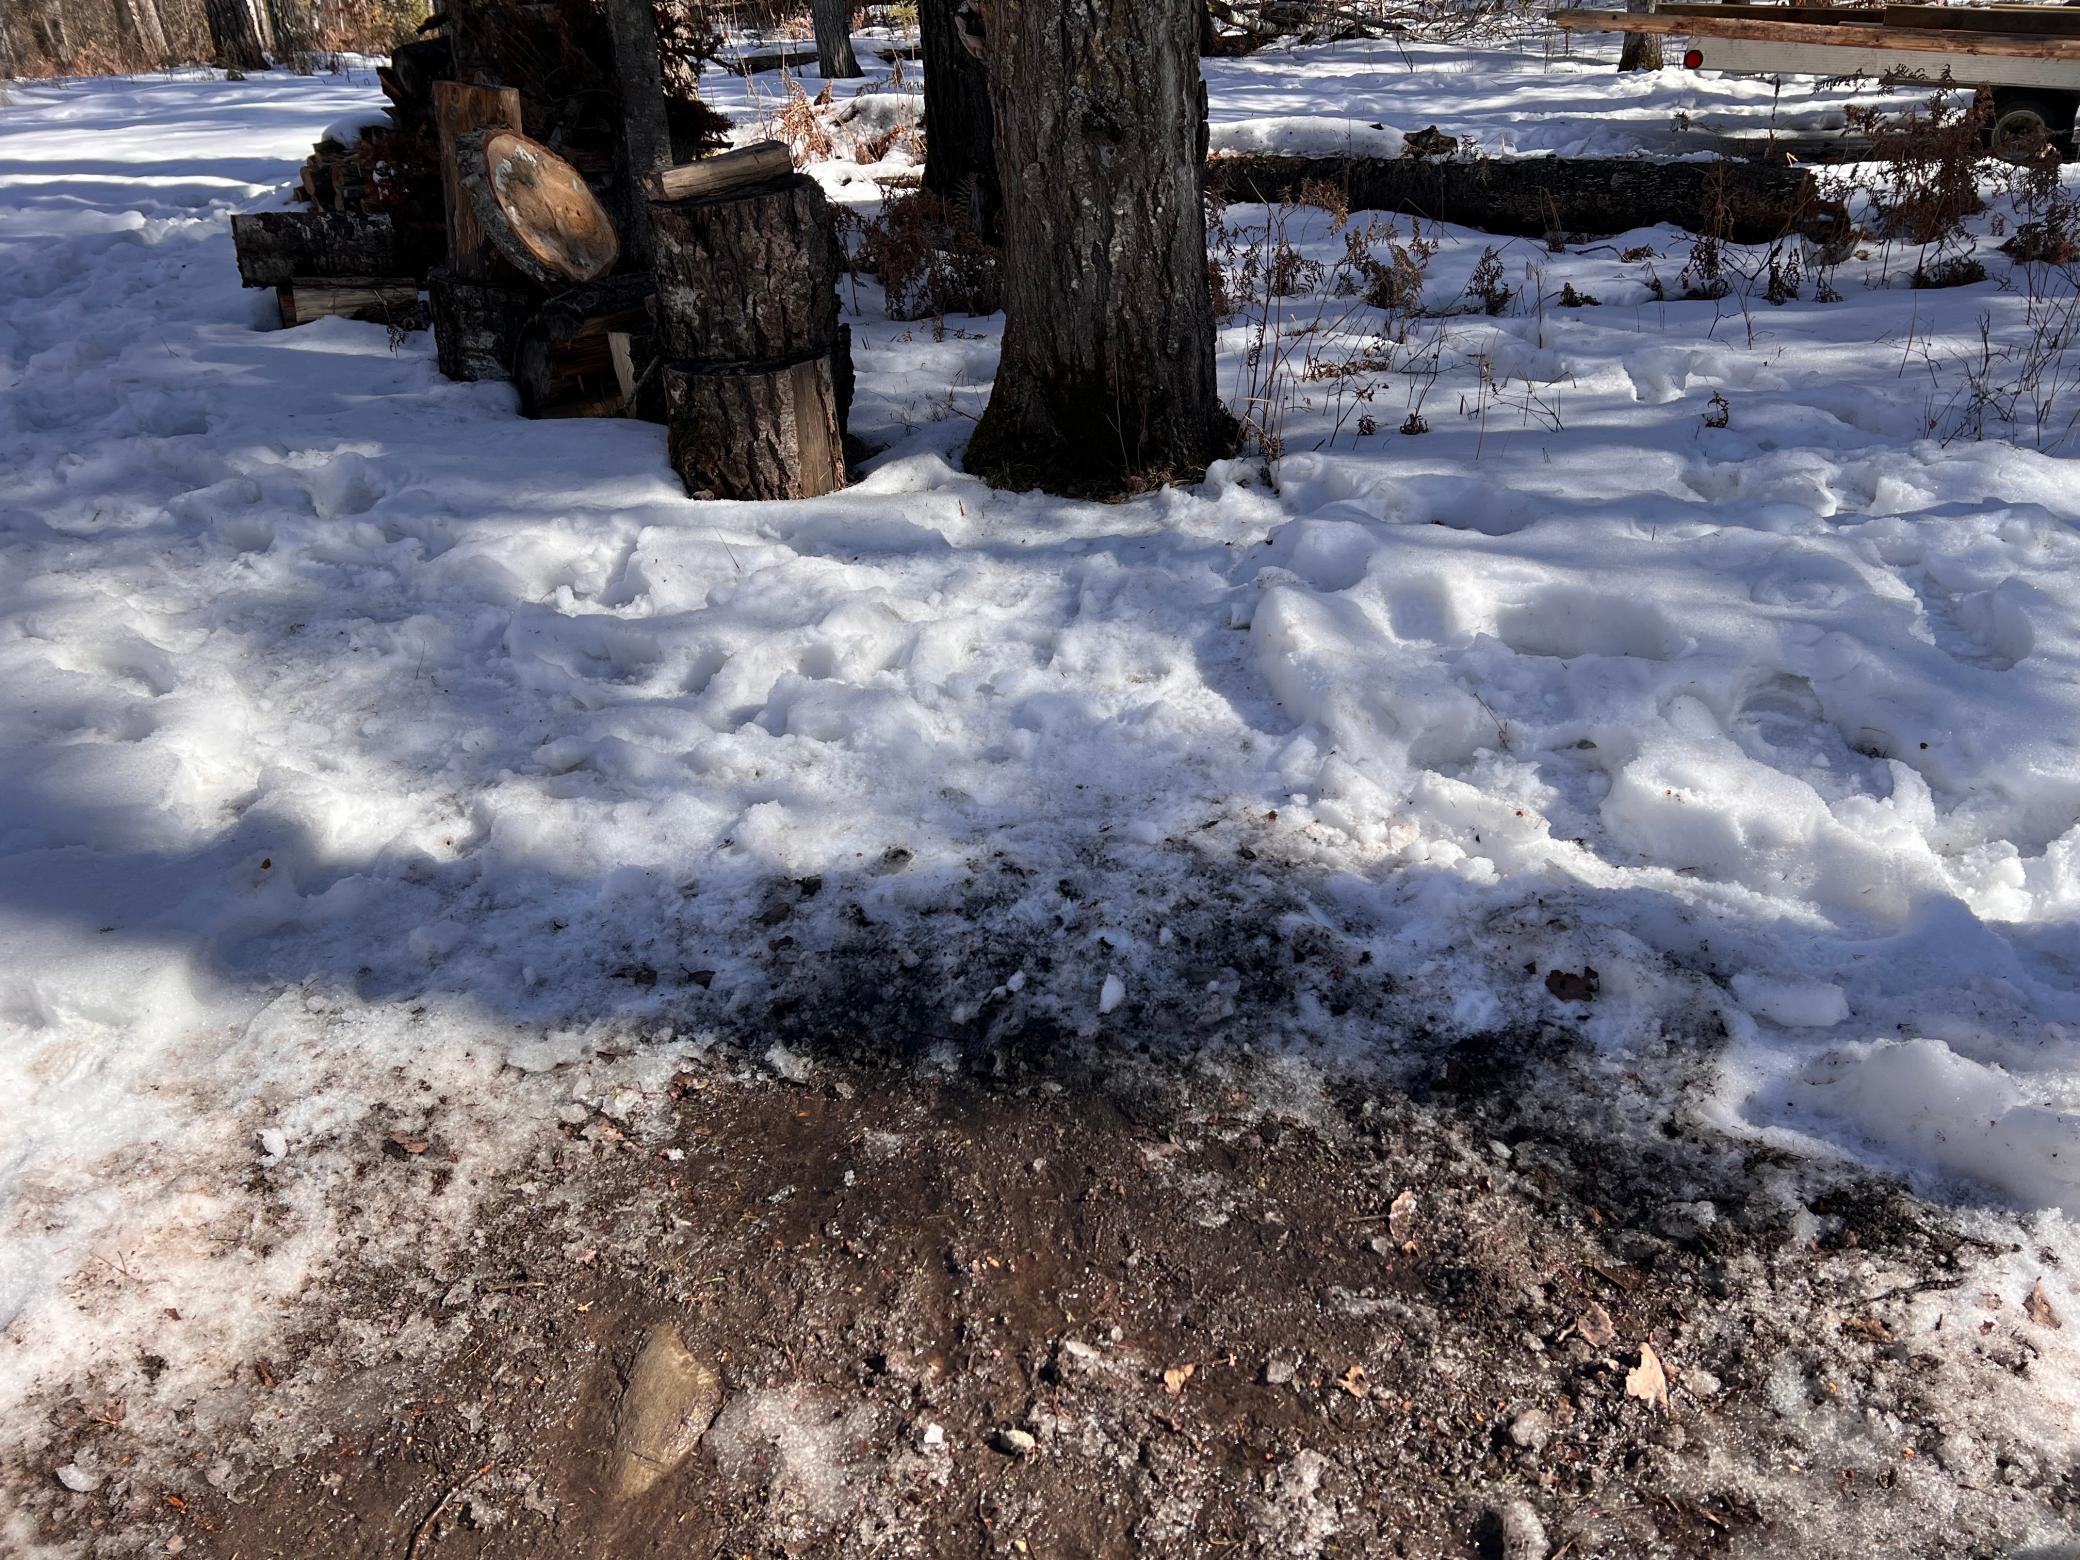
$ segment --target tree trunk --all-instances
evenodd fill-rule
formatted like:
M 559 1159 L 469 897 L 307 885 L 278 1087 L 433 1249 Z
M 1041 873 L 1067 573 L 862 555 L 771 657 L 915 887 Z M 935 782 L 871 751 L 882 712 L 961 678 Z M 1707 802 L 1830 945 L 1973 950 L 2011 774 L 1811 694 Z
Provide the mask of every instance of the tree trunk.
M 621 126 L 616 162 L 621 177 L 619 223 L 625 252 L 636 269 L 649 269 L 653 250 L 645 185 L 650 177 L 672 165 L 672 147 L 666 112 L 656 21 L 652 0 L 605 0 L 620 100 Z
M 1618 71 L 1623 72 L 1661 69 L 1663 65 L 1663 47 L 1661 35 L 1656 34 L 1628 33 L 1623 36 Z M 1651 15 L 1656 10 L 1656 0 L 1628 0 L 1627 10 Z
M 852 0 L 810 0 L 820 73 L 826 80 L 858 77 L 863 74 L 851 45 Z
M 995 127 L 985 66 L 964 42 L 956 15 L 962 0 L 920 0 L 919 16 L 924 72 L 926 155 L 924 186 L 954 211 L 965 210 L 977 235 L 990 244 L 999 242 L 1003 201 L 995 156 Z
M 14 0 L 0 0 L 0 82 L 19 74 L 18 46 L 15 40 L 12 12 Z
M 250 71 L 266 69 L 266 61 L 250 0 L 205 0 L 204 11 L 216 63 L 229 70 Z
M 169 54 L 166 36 L 157 0 L 116 0 L 115 10 L 119 29 L 128 50 L 137 62 L 149 68 L 155 68 L 167 63 Z
M 967 467 L 999 485 L 1111 492 L 1194 475 L 1232 447 L 1234 425 L 1217 396 L 1202 187 L 1205 95 L 1198 67 L 1197 0 L 997 0 L 990 10 L 987 52 L 998 164 L 1006 180 L 1003 267 L 1006 325 L 996 385 L 968 449 Z

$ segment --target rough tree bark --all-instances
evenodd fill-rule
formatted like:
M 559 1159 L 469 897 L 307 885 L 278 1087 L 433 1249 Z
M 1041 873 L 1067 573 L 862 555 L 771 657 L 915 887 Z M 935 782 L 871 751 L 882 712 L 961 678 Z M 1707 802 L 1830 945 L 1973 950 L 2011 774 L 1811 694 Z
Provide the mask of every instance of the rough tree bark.
M 18 73 L 17 52 L 11 14 L 13 0 L 0 0 L 0 80 L 9 79 Z
M 984 64 L 963 41 L 957 15 L 963 0 L 920 0 L 919 15 L 924 73 L 926 164 L 923 184 L 954 210 L 965 209 L 977 234 L 992 245 L 1000 239 L 1002 196 L 995 155 L 995 127 Z
M 852 0 L 812 0 L 811 6 L 820 73 L 825 79 L 852 78 L 863 75 L 851 45 Z
M 119 29 L 130 51 L 140 63 L 155 67 L 168 63 L 169 54 L 165 31 L 157 0 L 116 0 L 115 9 Z
M 999 0 L 990 8 L 987 53 L 998 165 L 1005 182 L 1003 270 L 1006 326 L 997 380 L 966 457 L 969 469 L 1000 485 L 1111 492 L 1196 473 L 1230 447 L 1234 427 L 1217 394 L 1202 189 L 1205 109 L 1195 0 Z
M 248 0 L 205 0 L 204 11 L 216 63 L 228 69 L 251 71 L 265 69 L 266 62 L 254 11 Z
M 650 176 L 670 166 L 672 157 L 653 0 L 605 0 L 618 87 L 622 120 L 617 159 L 621 176 L 619 221 L 624 251 L 637 269 L 647 269 L 651 262 L 652 242 L 645 184 Z
M 1627 33 L 1623 37 L 1618 68 L 1620 72 L 1661 69 L 1663 65 L 1663 45 L 1661 36 L 1657 34 Z M 1656 10 L 1656 0 L 1628 0 L 1626 10 L 1651 15 Z

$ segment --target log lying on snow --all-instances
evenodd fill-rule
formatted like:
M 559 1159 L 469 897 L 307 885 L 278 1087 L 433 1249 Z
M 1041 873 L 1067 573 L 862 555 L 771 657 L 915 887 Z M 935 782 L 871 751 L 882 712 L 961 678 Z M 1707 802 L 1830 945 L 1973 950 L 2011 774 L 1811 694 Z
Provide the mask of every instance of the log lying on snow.
M 511 372 L 525 414 L 531 417 L 609 417 L 652 412 L 651 420 L 662 419 L 663 394 L 660 376 L 652 371 L 654 340 L 651 311 L 652 278 L 638 274 L 565 291 L 546 300 L 518 333 Z M 613 337 L 624 337 L 626 361 L 617 365 Z
M 455 276 L 445 268 L 436 268 L 428 277 L 428 296 L 439 368 L 447 378 L 465 381 L 510 379 L 520 335 L 542 301 L 541 289 L 481 282 Z
M 346 279 L 329 278 L 294 278 L 275 287 L 282 324 L 288 328 L 333 316 L 384 324 L 401 330 L 423 329 L 428 321 L 417 280 L 410 277 Z
M 1393 211 L 1501 234 L 1528 236 L 1605 236 L 1664 222 L 1740 242 L 1765 242 L 1829 217 L 1812 174 L 1806 169 L 1748 161 L 1662 162 L 1620 158 L 1524 158 L 1461 160 L 1430 158 L 1314 158 L 1248 154 L 1217 157 L 1208 164 L 1208 183 L 1234 201 L 1276 201 L 1297 198 L 1303 183 L 1321 181 L 1346 192 L 1352 209 Z
M 825 350 L 788 361 L 667 366 L 664 372 L 670 459 L 693 497 L 812 497 L 836 491 L 845 485 L 842 421 L 832 354 Z
M 242 284 L 251 287 L 287 285 L 300 278 L 387 278 L 412 274 L 413 267 L 403 262 L 394 225 L 389 215 L 324 212 L 265 212 L 232 217 L 232 232 Z

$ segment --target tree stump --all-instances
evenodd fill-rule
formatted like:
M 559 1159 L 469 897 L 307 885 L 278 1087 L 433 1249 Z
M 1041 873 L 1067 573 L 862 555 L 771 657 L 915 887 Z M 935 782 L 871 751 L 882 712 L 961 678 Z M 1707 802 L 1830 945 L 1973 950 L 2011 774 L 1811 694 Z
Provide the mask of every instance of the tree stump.
M 659 321 L 665 347 L 674 357 L 723 362 L 771 361 L 830 346 L 837 327 L 840 253 L 829 206 L 819 186 L 806 175 L 794 174 L 771 183 L 694 200 L 653 202 Z
M 654 352 L 651 312 L 652 280 L 647 275 L 631 275 L 561 293 L 545 301 L 522 329 L 516 341 L 512 375 L 525 414 L 531 417 L 613 417 L 630 410 L 610 339 L 617 333 L 630 338 L 628 371 L 634 384 L 641 384 Z
M 466 280 L 437 267 L 428 277 L 428 294 L 439 368 L 447 378 L 465 381 L 510 379 L 520 334 L 541 303 L 542 293 L 537 289 Z
M 794 175 L 695 199 L 653 202 L 659 346 L 667 361 L 665 407 L 672 461 L 692 495 L 754 500 L 800 498 L 835 491 L 845 483 L 844 432 L 852 388 L 849 332 L 839 325 L 836 285 L 841 257 L 828 203 L 812 179 Z
M 788 361 L 668 366 L 664 371 L 670 458 L 692 496 L 734 498 L 807 498 L 840 490 L 845 484 L 843 437 L 832 357 L 827 349 Z

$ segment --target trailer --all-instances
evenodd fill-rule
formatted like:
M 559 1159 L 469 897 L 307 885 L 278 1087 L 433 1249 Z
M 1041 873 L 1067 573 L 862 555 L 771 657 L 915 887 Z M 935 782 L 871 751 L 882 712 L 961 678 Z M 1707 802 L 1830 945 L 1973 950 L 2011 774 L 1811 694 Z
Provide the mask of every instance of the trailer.
M 2046 5 L 1974 6 L 1908 5 L 1867 8 L 1727 3 L 1664 5 L 1650 11 L 1576 9 L 1551 12 L 1552 24 L 1563 30 L 1658 34 L 1689 40 L 1681 62 L 1686 69 L 1774 77 L 1914 79 L 1988 89 L 1993 109 L 1985 133 L 1995 155 L 2018 156 L 2051 144 L 2069 147 L 2080 99 L 2080 8 Z

